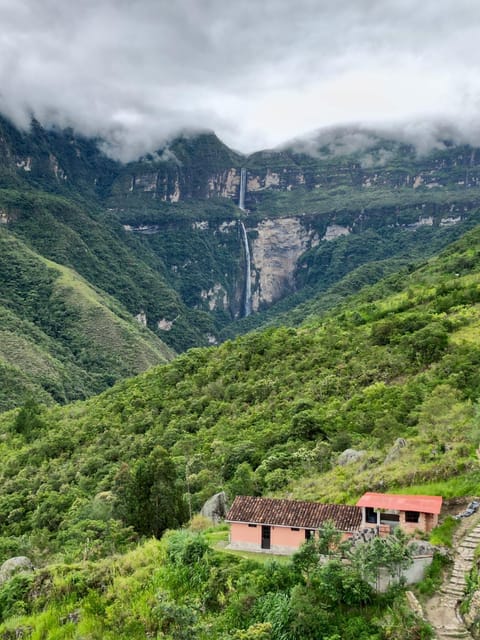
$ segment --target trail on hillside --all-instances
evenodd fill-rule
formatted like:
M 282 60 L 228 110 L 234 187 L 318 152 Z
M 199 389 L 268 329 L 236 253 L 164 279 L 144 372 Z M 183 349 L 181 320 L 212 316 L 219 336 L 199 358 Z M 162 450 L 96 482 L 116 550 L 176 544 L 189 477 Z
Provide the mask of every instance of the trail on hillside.
M 431 598 L 424 606 L 424 611 L 429 622 L 435 631 L 436 636 L 439 640 L 457 638 L 473 639 L 466 626 L 459 612 L 459 607 L 464 595 L 466 584 L 466 576 L 473 566 L 475 548 L 480 544 L 480 514 L 476 514 L 473 518 L 463 520 L 455 536 L 453 545 L 454 553 L 454 562 L 452 571 L 445 579 L 440 592 Z

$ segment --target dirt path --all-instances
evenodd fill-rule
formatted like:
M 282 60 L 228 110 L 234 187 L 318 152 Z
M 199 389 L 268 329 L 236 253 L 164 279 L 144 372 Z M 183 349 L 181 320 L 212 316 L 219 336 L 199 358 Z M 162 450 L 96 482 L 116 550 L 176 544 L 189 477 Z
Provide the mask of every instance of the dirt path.
M 468 640 L 472 640 L 472 636 L 468 631 L 459 613 L 458 609 L 464 593 L 466 584 L 466 575 L 472 567 L 475 549 L 480 543 L 480 513 L 476 513 L 473 517 L 463 520 L 455 535 L 453 544 L 454 552 L 454 565 L 451 573 L 446 579 L 439 593 L 430 599 L 424 606 L 426 617 L 434 629 L 438 640 L 457 638 L 464 638 Z

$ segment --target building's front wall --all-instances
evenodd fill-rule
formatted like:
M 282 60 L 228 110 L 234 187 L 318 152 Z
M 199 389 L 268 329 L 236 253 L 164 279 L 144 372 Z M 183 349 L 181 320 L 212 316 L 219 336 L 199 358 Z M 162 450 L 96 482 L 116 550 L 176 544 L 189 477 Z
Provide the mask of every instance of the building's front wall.
M 305 529 L 300 529 L 296 530 L 290 527 L 270 526 L 271 537 L 270 542 L 270 549 L 261 549 L 262 524 L 255 525 L 243 523 L 231 523 L 229 548 L 254 551 L 259 551 L 282 554 L 290 554 L 297 550 L 305 540 Z
M 393 513 L 399 513 L 398 525 L 406 534 L 412 534 L 418 531 L 429 533 L 434 527 L 438 525 L 438 515 L 418 512 L 418 522 L 407 522 L 407 512 L 403 511 L 392 512 Z M 377 518 L 377 523 L 367 522 L 366 513 L 366 508 L 362 507 L 362 528 L 375 528 L 379 527 L 379 532 L 381 536 L 388 535 L 394 529 L 391 526 L 382 521 L 382 513 L 378 511 Z
M 427 514 L 427 532 L 429 532 L 439 524 L 439 515 L 437 514 Z
M 271 527 L 272 545 L 273 548 L 281 548 L 298 549 L 305 540 L 306 538 L 305 529 L 298 529 L 286 527 L 273 526 Z
M 250 524 L 234 522 L 230 524 L 230 539 L 228 547 L 234 549 L 288 555 L 293 553 L 306 541 L 306 529 L 277 526 L 270 526 L 271 537 L 270 548 L 266 549 L 262 549 L 261 545 L 262 529 L 262 524 L 254 525 Z M 342 541 L 352 535 L 349 533 L 342 533 Z M 314 535 L 318 536 L 317 531 Z
M 260 547 L 261 543 L 261 526 L 249 526 L 248 524 L 240 523 L 231 523 L 230 530 L 230 546 L 241 544 L 253 545 L 255 547 Z
M 423 532 L 428 533 L 436 526 L 438 525 L 438 515 L 435 514 L 419 513 L 418 523 L 406 522 L 406 512 L 400 512 L 400 525 L 403 530 L 407 533 L 413 534 L 418 530 Z

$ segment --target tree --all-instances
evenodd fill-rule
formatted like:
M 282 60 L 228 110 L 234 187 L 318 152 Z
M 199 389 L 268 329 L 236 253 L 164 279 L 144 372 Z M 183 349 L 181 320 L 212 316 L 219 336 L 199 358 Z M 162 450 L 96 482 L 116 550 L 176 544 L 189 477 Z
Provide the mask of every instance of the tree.
M 312 574 L 319 568 L 323 560 L 338 553 L 341 535 L 332 521 L 326 521 L 318 531 L 319 537 L 310 537 L 293 556 L 293 567 L 303 575 L 306 582 L 308 583 Z
M 42 408 L 33 398 L 29 398 L 19 411 L 13 423 L 12 428 L 15 432 L 23 435 L 28 441 L 32 438 L 34 434 L 41 430 L 45 426 L 42 417 Z
M 117 497 L 117 513 L 127 525 L 132 526 L 139 534 L 159 536 L 168 528 L 174 528 L 179 526 L 188 519 L 188 512 L 174 464 L 163 447 L 155 447 L 147 458 L 139 460 L 131 471 L 127 465 L 122 466 L 117 475 L 115 482 L 115 493 Z
M 336 527 L 333 521 L 328 520 L 318 530 L 319 537 L 318 544 L 318 550 L 319 554 L 329 556 L 336 553 L 342 537 L 340 532 Z
M 393 534 L 384 538 L 376 537 L 367 542 L 359 544 L 350 549 L 348 556 L 354 569 L 366 580 L 371 583 L 375 583 L 377 589 L 379 588 L 380 574 L 381 568 L 385 569 L 390 577 L 400 580 L 402 571 L 407 568 L 412 564 L 412 549 L 408 544 L 408 537 L 400 528 L 396 528 Z
M 242 462 L 237 468 L 232 478 L 228 484 L 229 494 L 232 498 L 238 495 L 257 495 L 258 491 L 255 475 L 250 464 L 247 462 Z
M 272 637 L 272 623 L 257 623 L 252 625 L 246 630 L 239 630 L 233 635 L 234 640 L 270 640 Z

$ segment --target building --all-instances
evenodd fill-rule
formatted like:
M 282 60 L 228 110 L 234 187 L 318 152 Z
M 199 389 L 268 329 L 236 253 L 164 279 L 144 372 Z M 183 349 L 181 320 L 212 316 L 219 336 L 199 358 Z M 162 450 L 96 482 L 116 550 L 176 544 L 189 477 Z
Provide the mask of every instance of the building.
M 231 524 L 229 548 L 234 549 L 282 554 L 289 554 L 295 552 L 305 540 L 315 535 L 325 522 L 331 521 L 346 539 L 359 530 L 362 522 L 362 510 L 357 506 L 323 504 L 319 503 L 237 495 L 225 519 Z
M 428 533 L 438 524 L 438 517 L 440 513 L 442 504 L 442 496 L 401 495 L 375 493 L 368 492 L 357 503 L 357 507 L 361 508 L 362 514 L 361 529 L 376 527 L 380 535 L 387 535 L 392 532 L 395 527 L 399 527 L 407 533 L 413 533 L 417 531 Z

